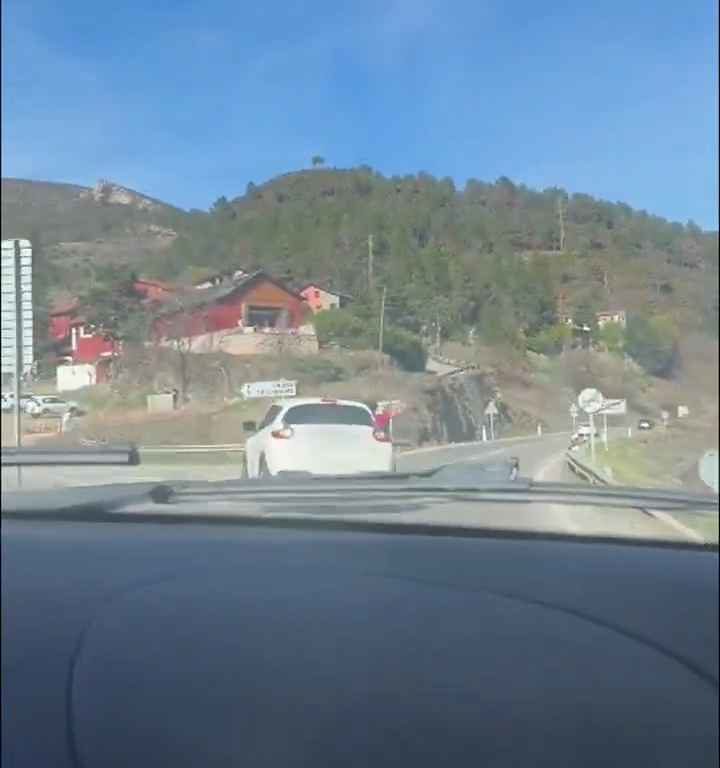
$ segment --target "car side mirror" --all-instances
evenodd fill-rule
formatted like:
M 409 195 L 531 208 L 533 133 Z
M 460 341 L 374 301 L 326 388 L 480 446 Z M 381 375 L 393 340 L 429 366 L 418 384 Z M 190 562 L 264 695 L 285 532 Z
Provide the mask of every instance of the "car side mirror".
M 244 432 L 257 432 L 257 423 L 253 421 L 247 421 L 242 423 L 242 428 Z

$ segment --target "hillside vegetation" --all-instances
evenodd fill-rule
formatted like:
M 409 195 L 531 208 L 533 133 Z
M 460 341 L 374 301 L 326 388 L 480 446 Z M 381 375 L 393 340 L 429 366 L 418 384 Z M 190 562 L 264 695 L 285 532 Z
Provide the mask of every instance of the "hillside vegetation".
M 79 286 L 111 288 L 120 268 L 142 272 L 145 276 L 186 280 L 217 269 L 261 267 L 296 281 L 315 279 L 355 296 L 352 310 L 322 321 L 326 340 L 373 346 L 382 287 L 386 292 L 386 319 L 390 336 L 404 333 L 436 340 L 479 341 L 552 354 L 573 342 L 557 320 L 562 310 L 592 327 L 597 341 L 617 352 L 629 351 L 650 373 L 669 376 L 679 363 L 677 343 L 687 332 L 718 333 L 718 236 L 691 223 L 673 223 L 627 206 L 553 188 L 538 192 L 503 178 L 491 184 L 472 180 L 460 191 L 451 181 L 424 174 L 387 178 L 365 167 L 350 170 L 318 169 L 288 174 L 257 186 L 250 183 L 244 195 L 233 199 L 219 198 L 209 211 L 184 212 L 141 196 L 125 205 L 108 201 L 81 187 L 3 179 L 2 237 L 29 237 L 36 246 L 39 300 L 45 304 L 62 289 L 78 292 Z M 599 333 L 594 326 L 594 313 L 609 307 L 625 309 L 632 319 L 627 334 Z M 403 347 L 411 346 L 408 338 L 396 335 Z

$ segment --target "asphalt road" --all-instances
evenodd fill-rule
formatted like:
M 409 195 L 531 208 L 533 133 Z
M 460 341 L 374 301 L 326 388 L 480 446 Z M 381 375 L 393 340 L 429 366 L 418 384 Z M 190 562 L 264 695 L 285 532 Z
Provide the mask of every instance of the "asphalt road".
M 502 528 L 548 530 L 559 533 L 590 535 L 624 535 L 645 538 L 678 538 L 681 534 L 678 529 L 639 510 L 615 509 L 559 504 L 484 504 L 480 507 L 465 503 L 449 509 L 440 505 L 418 512 L 408 512 L 404 519 L 420 522 L 447 522 L 450 513 L 454 523 L 479 524 Z M 564 458 L 569 435 L 563 434 L 528 438 L 517 438 L 485 443 L 458 444 L 436 448 L 420 449 L 401 454 L 398 458 L 398 470 L 403 471 L 417 471 L 452 463 L 499 462 L 516 456 L 520 461 L 520 475 L 546 481 L 580 482 L 567 467 Z M 22 488 L 32 490 L 87 485 L 130 482 L 174 482 L 237 479 L 238 467 L 232 463 L 163 465 L 154 463 L 139 467 L 31 468 L 23 470 Z M 3 489 L 10 490 L 17 488 L 17 470 L 2 469 Z

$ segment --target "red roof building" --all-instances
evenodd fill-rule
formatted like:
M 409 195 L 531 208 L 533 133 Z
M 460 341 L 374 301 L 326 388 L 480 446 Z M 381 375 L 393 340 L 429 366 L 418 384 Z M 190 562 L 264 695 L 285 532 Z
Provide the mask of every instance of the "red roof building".
M 308 313 L 308 308 L 302 296 L 294 292 L 282 283 L 263 272 L 258 271 L 233 284 L 189 292 L 177 296 L 178 310 L 163 312 L 154 325 L 156 339 L 189 338 L 240 328 L 270 329 L 292 331 L 305 323 Z

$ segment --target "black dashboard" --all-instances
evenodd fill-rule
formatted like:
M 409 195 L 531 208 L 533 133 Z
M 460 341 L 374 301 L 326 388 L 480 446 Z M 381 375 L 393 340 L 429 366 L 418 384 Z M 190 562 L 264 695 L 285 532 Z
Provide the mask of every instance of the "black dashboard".
M 585 766 L 714 766 L 718 764 L 718 553 L 687 548 L 518 538 L 446 536 L 251 526 L 141 522 L 2 521 L 2 763 L 5 768 L 25 767 L 232 766 Z

